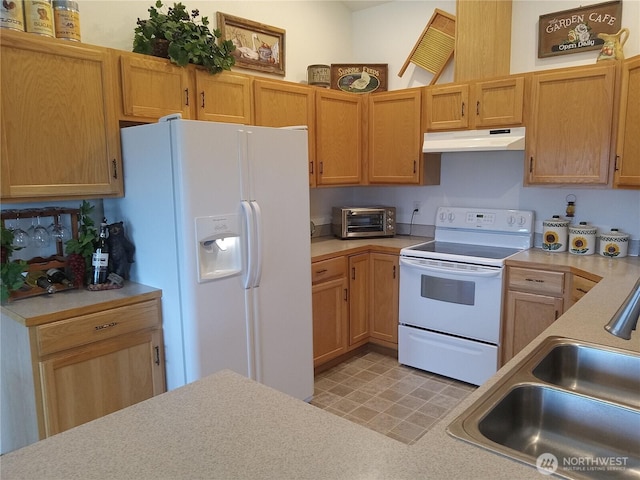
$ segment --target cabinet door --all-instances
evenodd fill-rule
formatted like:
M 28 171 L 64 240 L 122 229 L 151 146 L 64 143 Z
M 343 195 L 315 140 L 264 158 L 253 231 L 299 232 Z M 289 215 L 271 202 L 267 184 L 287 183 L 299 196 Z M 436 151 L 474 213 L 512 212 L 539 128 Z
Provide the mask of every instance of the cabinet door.
M 196 119 L 201 120 L 252 125 L 252 96 L 251 77 L 227 71 L 212 75 L 207 71 L 197 67 L 195 71 L 196 93 Z
M 507 291 L 506 310 L 502 342 L 502 360 L 503 364 L 512 358 L 555 321 L 563 313 L 563 298 L 515 291 Z
M 624 62 L 622 70 L 622 85 L 620 99 L 620 110 L 619 115 L 616 165 L 614 183 L 615 187 L 640 187 L 640 55 Z
M 612 127 L 614 103 L 615 64 L 566 69 L 533 75 L 531 117 L 528 122 L 526 148 L 527 170 L 525 184 L 607 184 L 612 147 Z
M 316 134 L 315 121 L 314 89 L 306 86 L 285 82 L 263 80 L 255 78 L 253 83 L 254 93 L 254 116 L 256 125 L 274 127 L 299 126 L 306 125 L 308 130 L 309 161 L 309 186 L 315 186 L 315 138 Z
M 469 84 L 454 85 L 433 87 L 427 87 L 425 97 L 426 101 L 425 110 L 425 127 L 427 131 L 452 130 L 468 128 L 470 124 L 469 105 Z
M 360 95 L 328 90 L 318 89 L 316 93 L 316 161 L 318 169 L 316 179 L 317 185 L 338 185 L 359 184 L 362 180 L 363 112 L 363 100 Z
M 161 330 L 157 330 L 139 332 L 88 345 L 72 350 L 61 352 L 39 363 L 42 387 L 45 427 L 45 433 L 47 437 L 100 417 L 154 396 L 164 391 L 164 380 Z
M 193 101 L 193 93 L 189 86 L 190 70 L 173 64 L 169 60 L 138 54 L 118 54 L 120 62 L 122 101 L 122 111 L 125 119 L 133 120 L 140 119 L 151 121 L 173 113 L 181 113 L 183 118 L 188 119 L 192 116 L 190 105 Z
M 398 340 L 399 304 L 399 268 L 397 255 L 376 253 L 370 253 L 371 272 L 370 281 L 371 286 L 370 321 L 370 334 L 373 340 L 377 339 L 397 345 Z
M 523 125 L 523 110 L 525 78 L 521 77 L 511 77 L 504 79 L 473 83 L 475 105 L 471 105 L 475 110 L 475 117 L 474 124 L 476 128 L 483 128 L 499 126 Z
M 422 148 L 421 107 L 421 89 L 416 88 L 399 91 L 374 94 L 369 96 L 369 148 L 368 179 L 370 183 L 403 184 L 419 184 L 420 175 Z
M 369 253 L 349 256 L 349 345 L 352 346 L 367 340 L 369 336 L 369 323 L 370 301 L 369 280 L 370 276 L 369 257 Z
M 2 31 L 1 60 L 1 144 L 1 200 L 40 199 L 66 199 L 122 195 L 123 190 L 118 118 L 112 92 L 116 84 L 108 50 L 87 45 L 41 38 L 35 35 L 6 31 Z
M 320 365 L 346 352 L 348 344 L 348 286 L 346 278 L 340 278 L 335 280 L 320 283 L 312 286 L 313 332 L 313 348 L 314 366 Z

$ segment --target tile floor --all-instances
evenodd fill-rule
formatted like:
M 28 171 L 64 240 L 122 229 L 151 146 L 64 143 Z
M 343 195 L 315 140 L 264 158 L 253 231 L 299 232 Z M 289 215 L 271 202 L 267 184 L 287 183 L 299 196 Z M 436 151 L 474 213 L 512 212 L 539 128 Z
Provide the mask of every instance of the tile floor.
M 311 404 L 337 415 L 407 444 L 411 444 L 418 440 L 436 422 L 476 388 L 475 386 L 398 364 L 397 359 L 377 352 L 365 352 L 317 375 L 315 379 L 315 391 Z

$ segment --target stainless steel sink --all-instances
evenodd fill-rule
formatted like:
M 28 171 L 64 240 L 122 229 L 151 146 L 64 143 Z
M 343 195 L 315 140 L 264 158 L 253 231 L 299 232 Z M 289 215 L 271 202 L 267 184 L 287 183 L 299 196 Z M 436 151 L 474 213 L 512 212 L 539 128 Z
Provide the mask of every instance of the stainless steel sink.
M 547 383 L 557 385 L 565 389 L 630 406 L 640 409 L 640 356 L 601 348 L 596 348 L 582 344 L 570 343 L 561 343 L 551 349 L 547 355 L 535 366 L 532 372 L 535 377 Z
M 557 460 L 556 474 L 569 478 L 640 478 L 640 354 L 552 336 L 544 342 L 449 425 L 447 432 L 453 436 L 498 453 L 534 466 L 542 454 L 553 454 Z

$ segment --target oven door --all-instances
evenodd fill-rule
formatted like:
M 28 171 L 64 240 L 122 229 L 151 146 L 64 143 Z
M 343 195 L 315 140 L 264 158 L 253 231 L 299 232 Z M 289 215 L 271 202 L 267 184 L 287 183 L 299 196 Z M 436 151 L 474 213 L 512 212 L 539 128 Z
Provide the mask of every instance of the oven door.
M 436 260 L 400 257 L 400 283 L 399 320 L 401 324 L 486 342 L 497 345 L 499 341 L 503 283 L 503 269 L 499 267 L 488 267 Z

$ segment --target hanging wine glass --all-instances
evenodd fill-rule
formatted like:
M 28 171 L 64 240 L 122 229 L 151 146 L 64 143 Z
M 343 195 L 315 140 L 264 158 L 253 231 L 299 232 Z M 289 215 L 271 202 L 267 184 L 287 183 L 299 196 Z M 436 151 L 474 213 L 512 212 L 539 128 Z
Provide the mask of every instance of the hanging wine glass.
M 62 224 L 60 219 L 60 215 L 57 215 L 56 220 L 50 225 L 49 230 L 52 239 L 57 243 L 64 243 L 71 238 L 71 234 L 68 228 L 67 228 Z
M 16 214 L 16 218 L 14 226 L 11 230 L 13 234 L 13 247 L 18 249 L 25 248 L 29 246 L 31 242 L 31 238 L 27 232 L 20 227 L 20 219 L 19 214 Z
M 36 225 L 33 232 L 32 239 L 33 244 L 38 248 L 43 248 L 49 246 L 51 241 L 51 236 L 47 228 L 40 224 L 40 216 L 38 216 Z

